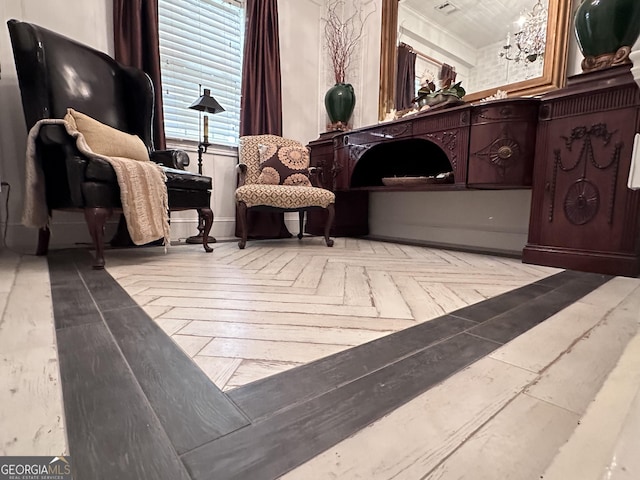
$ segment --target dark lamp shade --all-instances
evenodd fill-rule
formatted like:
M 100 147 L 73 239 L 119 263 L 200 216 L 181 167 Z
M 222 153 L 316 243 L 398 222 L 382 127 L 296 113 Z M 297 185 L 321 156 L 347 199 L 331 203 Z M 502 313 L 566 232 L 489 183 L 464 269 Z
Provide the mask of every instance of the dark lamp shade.
M 204 89 L 203 95 L 198 98 L 189 108 L 200 111 L 213 114 L 224 112 L 225 110 L 210 94 L 210 89 Z

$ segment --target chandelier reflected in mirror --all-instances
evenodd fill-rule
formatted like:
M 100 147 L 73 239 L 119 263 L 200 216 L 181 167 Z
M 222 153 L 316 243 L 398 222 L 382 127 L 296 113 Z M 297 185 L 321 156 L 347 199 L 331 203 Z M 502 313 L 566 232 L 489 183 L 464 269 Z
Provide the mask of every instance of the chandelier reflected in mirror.
M 543 58 L 545 49 L 547 27 L 548 9 L 542 4 L 542 0 L 538 0 L 531 11 L 524 12 L 518 22 L 519 31 L 514 34 L 513 45 L 511 39 L 511 34 L 507 33 L 506 43 L 502 47 L 499 53 L 500 57 L 510 61 L 519 62 L 531 63 Z

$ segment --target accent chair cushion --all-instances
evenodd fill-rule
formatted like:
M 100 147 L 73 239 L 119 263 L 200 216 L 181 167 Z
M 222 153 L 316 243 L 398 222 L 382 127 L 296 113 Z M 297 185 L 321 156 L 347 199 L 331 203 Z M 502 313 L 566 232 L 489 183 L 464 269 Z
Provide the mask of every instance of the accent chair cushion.
M 311 183 L 308 176 L 309 162 L 309 153 L 306 147 L 290 146 L 279 146 L 275 144 L 259 144 L 260 162 L 260 174 L 257 181 L 258 184 L 269 185 L 285 185 L 294 186 L 311 187 Z
M 302 143 L 294 140 L 284 138 L 280 136 L 268 134 L 262 135 L 250 135 L 240 137 L 238 150 L 239 156 L 239 162 L 246 165 L 247 172 L 246 175 L 246 184 L 255 184 L 260 174 L 260 163 L 259 144 L 274 144 L 280 146 L 296 146 L 303 147 Z
M 88 146 L 92 152 L 109 157 L 114 157 L 127 158 L 142 161 L 149 161 L 149 155 L 147 147 L 141 139 L 137 136 L 126 133 L 104 124 L 87 115 L 68 108 L 64 120 L 83 135 Z
M 286 209 L 295 209 L 309 207 L 318 207 L 325 208 L 330 204 L 335 202 L 335 194 L 328 190 L 311 186 L 307 187 L 284 185 L 248 184 L 237 188 L 235 193 L 236 201 L 243 202 L 250 208 L 256 206 L 268 206 Z

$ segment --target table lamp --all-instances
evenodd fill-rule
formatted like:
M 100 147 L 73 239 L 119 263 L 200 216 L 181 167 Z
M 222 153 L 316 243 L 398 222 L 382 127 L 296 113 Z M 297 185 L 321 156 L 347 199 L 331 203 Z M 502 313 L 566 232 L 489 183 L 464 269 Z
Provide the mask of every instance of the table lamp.
M 210 94 L 210 89 L 204 89 L 203 94 L 194 102 L 188 108 L 205 113 L 203 120 L 203 138 L 198 145 L 198 173 L 202 175 L 202 168 L 203 154 L 206 153 L 209 145 L 209 119 L 207 114 L 214 114 L 226 111 Z M 198 229 L 199 233 L 186 239 L 186 243 L 193 244 L 201 244 L 204 228 L 204 221 L 203 216 L 199 215 Z M 216 243 L 215 238 L 209 236 L 208 243 Z

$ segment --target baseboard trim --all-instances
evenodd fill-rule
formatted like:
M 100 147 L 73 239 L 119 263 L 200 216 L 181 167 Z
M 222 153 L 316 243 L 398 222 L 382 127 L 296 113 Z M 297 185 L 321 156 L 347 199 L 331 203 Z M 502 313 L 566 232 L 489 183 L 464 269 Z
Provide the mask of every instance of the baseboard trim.
M 465 245 L 460 245 L 436 242 L 425 240 L 413 239 L 376 235 L 367 235 L 360 238 L 365 238 L 371 240 L 390 243 L 395 243 L 407 245 L 435 248 L 446 250 L 457 251 L 469 253 L 488 254 L 500 257 L 522 259 L 522 251 L 505 250 Z

